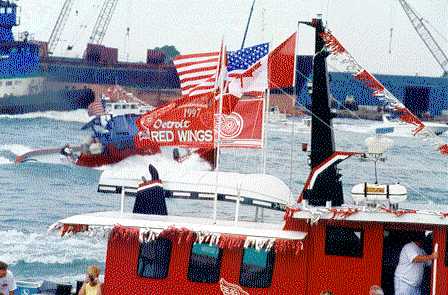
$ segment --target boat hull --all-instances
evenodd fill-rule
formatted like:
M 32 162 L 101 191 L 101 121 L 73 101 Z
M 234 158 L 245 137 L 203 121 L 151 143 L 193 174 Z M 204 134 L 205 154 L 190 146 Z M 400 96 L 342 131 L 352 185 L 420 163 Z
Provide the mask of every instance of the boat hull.
M 129 148 L 119 149 L 111 144 L 106 147 L 104 152 L 100 154 L 93 154 L 81 153 L 75 163 L 76 165 L 84 167 L 90 167 L 90 168 L 113 164 L 117 163 L 131 156 L 138 155 L 150 155 L 160 153 L 160 147 L 156 146 L 149 147 L 145 149 Z
M 20 114 L 32 112 L 49 111 L 66 111 L 78 109 L 85 109 L 94 99 L 94 94 L 92 90 L 88 89 L 65 89 L 57 91 L 49 91 L 31 95 L 15 96 L 7 96 L 0 99 L 0 114 Z

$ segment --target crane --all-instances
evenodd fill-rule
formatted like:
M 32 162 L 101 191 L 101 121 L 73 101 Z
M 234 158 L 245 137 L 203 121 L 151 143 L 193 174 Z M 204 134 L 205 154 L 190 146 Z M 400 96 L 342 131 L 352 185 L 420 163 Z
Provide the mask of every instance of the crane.
M 91 34 L 89 40 L 90 43 L 101 45 L 106 32 L 109 25 L 115 9 L 117 5 L 118 0 L 105 0 L 101 9 L 98 17 L 94 26 Z
M 56 23 L 51 33 L 50 37 L 48 41 L 48 50 L 49 54 L 53 54 L 60 40 L 61 35 L 65 26 L 71 10 L 73 6 L 73 0 L 65 0 L 65 1 L 57 19 Z
M 442 76 L 444 77 L 448 77 L 448 58 L 427 27 L 423 21 L 423 18 L 418 15 L 414 9 L 404 0 L 398 0 L 403 9 L 410 21 L 415 30 L 426 46 L 443 71 Z

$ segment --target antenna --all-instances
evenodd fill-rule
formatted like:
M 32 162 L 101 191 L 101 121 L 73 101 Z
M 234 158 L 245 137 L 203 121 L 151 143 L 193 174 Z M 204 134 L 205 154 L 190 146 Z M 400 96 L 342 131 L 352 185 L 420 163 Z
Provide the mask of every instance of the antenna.
M 241 49 L 245 48 L 244 47 L 245 41 L 249 27 L 254 6 L 256 0 L 253 0 L 251 8 L 248 19 L 245 30 L 242 42 Z

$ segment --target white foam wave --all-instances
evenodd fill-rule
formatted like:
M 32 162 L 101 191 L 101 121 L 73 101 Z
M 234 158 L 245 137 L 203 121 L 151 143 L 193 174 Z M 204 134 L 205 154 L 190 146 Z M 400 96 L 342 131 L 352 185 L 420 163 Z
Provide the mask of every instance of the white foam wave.
M 196 171 L 201 170 L 210 170 L 210 165 L 205 161 L 200 158 L 197 154 L 193 154 L 184 161 L 180 163 L 172 159 L 172 154 L 165 150 L 164 153 L 160 154 L 144 156 L 138 155 L 130 157 L 118 163 L 100 167 L 101 170 L 111 170 L 116 171 L 121 175 L 125 171 L 127 175 L 138 178 L 142 176 L 148 176 L 148 165 L 151 164 L 156 167 L 161 178 L 165 175 L 173 172 L 174 171 L 187 171 L 192 170 Z
M 0 115 L 0 120 L 1 118 L 14 119 L 25 119 L 46 118 L 48 119 L 68 122 L 74 122 L 85 123 L 89 122 L 90 118 L 86 110 L 84 109 L 77 109 L 79 110 L 67 111 L 56 111 L 36 112 L 14 115 Z
M 4 261 L 10 264 L 14 264 L 19 261 L 23 261 L 27 263 L 42 263 L 46 264 L 61 263 L 71 263 L 75 260 L 84 259 L 89 259 L 103 261 L 105 256 L 106 244 L 106 239 L 99 239 L 82 235 L 74 237 L 62 238 L 55 234 L 48 234 L 47 232 L 35 233 L 26 233 L 15 230 L 10 230 L 6 231 L 0 231 L 0 236 L 3 236 L 0 240 L 0 247 L 2 250 L 0 253 L 0 261 Z
M 0 165 L 9 164 L 10 164 L 12 163 L 13 162 L 3 157 L 0 157 Z
M 18 144 L 7 144 L 3 145 L 0 145 L 0 151 L 7 151 L 11 152 L 16 155 L 22 155 L 32 150 L 33 149 L 29 147 L 24 145 Z

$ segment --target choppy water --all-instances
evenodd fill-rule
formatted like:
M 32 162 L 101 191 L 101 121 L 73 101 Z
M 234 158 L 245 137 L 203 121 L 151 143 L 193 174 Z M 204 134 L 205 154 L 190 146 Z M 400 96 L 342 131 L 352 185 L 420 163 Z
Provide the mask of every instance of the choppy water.
M 82 278 L 86 266 L 93 263 L 104 265 L 105 240 L 85 237 L 60 238 L 55 234 L 47 234 L 47 227 L 59 219 L 75 214 L 97 211 L 118 209 L 119 196 L 96 193 L 97 183 L 101 170 L 76 167 L 61 164 L 58 159 L 49 159 L 44 162 L 32 162 L 19 165 L 14 164 L 15 156 L 39 147 L 56 147 L 68 143 L 78 143 L 86 134 L 79 129 L 88 118 L 84 110 L 65 113 L 51 112 L 11 116 L 0 115 L 0 259 L 10 263 L 13 271 L 18 279 L 35 280 L 51 279 L 63 282 L 71 282 Z M 400 182 L 408 187 L 410 200 L 416 202 L 427 202 L 439 204 L 448 204 L 448 157 L 439 155 L 429 144 L 411 136 L 407 137 L 393 137 L 394 145 L 388 154 L 388 161 L 379 164 L 380 182 Z M 290 186 L 295 196 L 301 189 L 308 172 L 306 155 L 300 150 L 300 143 L 309 141 L 309 132 L 295 120 L 287 123 L 270 124 L 268 131 L 267 172 L 279 177 Z M 369 121 L 335 120 L 337 146 L 339 150 L 365 150 L 364 140 L 373 134 L 373 126 L 377 124 Z M 160 169 L 206 169 L 207 165 L 194 158 L 181 165 L 174 162 L 166 155 L 133 157 L 121 163 L 101 169 L 120 169 L 131 167 L 144 171 L 150 162 Z M 261 153 L 248 150 L 225 150 L 221 160 L 223 170 L 245 172 L 262 172 Z M 346 197 L 354 184 L 367 180 L 374 181 L 373 163 L 352 159 L 341 164 Z M 211 216 L 212 204 L 169 200 L 168 206 L 171 213 Z M 231 217 L 232 204 L 219 204 L 223 217 Z M 281 214 L 267 213 L 267 220 L 281 223 Z M 247 218 L 253 217 L 253 211 L 246 209 L 241 213 Z M 131 208 L 131 198 L 126 205 Z

